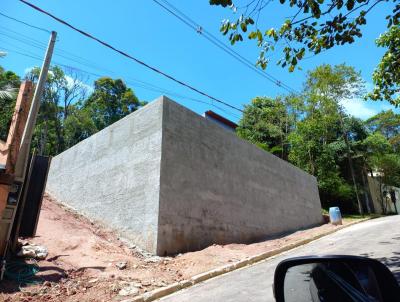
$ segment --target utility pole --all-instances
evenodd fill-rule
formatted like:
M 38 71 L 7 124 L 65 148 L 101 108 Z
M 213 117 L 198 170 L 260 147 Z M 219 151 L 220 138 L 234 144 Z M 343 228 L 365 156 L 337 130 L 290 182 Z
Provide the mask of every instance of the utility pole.
M 33 131 L 40 106 L 40 100 L 47 77 L 56 38 L 56 32 L 52 31 L 47 49 L 38 80 L 30 107 L 29 114 L 22 116 L 18 107 L 16 107 L 16 115 L 19 119 L 15 118 L 14 121 L 16 131 L 9 131 L 10 141 L 15 140 L 15 137 L 18 133 L 18 129 L 23 130 L 22 138 L 18 137 L 19 148 L 17 148 L 18 152 L 13 151 L 12 147 L 7 150 L 8 156 L 12 155 L 11 159 L 16 162 L 12 169 L 8 169 L 9 173 L 7 176 L 11 179 L 9 182 L 0 186 L 0 222 L 1 226 L 0 239 L 0 282 L 3 278 L 6 266 L 6 259 L 10 243 L 10 236 L 16 220 L 15 218 L 18 208 L 20 207 L 21 193 L 23 187 Z M 30 82 L 22 85 L 22 89 L 20 92 L 20 102 L 29 97 L 29 93 L 25 91 L 31 84 Z M 26 126 L 22 129 L 17 125 L 19 120 Z M 5 210 L 8 212 L 7 216 L 2 217 Z M 23 105 L 28 106 L 27 99 Z M 5 202 L 5 209 L 1 208 Z
M 40 106 L 40 101 L 43 91 L 45 83 L 47 79 L 48 72 L 53 52 L 57 34 L 55 31 L 52 31 L 42 66 L 34 94 L 31 107 L 25 129 L 22 139 L 20 150 L 15 172 L 15 180 L 23 181 L 27 163 L 29 157 L 29 153 L 33 132 L 37 117 Z

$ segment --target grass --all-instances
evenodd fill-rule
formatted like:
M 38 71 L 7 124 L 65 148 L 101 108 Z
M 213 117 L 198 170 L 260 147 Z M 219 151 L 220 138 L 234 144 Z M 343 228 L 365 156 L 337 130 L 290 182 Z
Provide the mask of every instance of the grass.
M 341 216 L 345 219 L 363 219 L 368 218 L 372 219 L 377 218 L 384 216 L 385 215 L 375 214 L 367 214 L 363 215 L 357 214 L 344 214 Z
M 366 214 L 362 215 L 358 214 L 343 214 L 342 212 L 342 218 L 344 219 L 355 220 L 368 218 L 372 219 L 382 217 L 386 215 L 377 214 L 371 213 L 373 214 Z M 322 209 L 322 214 L 325 215 L 329 215 L 329 211 L 326 209 Z

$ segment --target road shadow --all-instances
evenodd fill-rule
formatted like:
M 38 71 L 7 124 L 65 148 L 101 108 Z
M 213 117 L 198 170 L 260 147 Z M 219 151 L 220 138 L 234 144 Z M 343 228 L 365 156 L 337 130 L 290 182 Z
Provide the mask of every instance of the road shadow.
M 400 252 L 393 252 L 393 256 L 389 257 L 376 258 L 376 260 L 380 261 L 381 262 L 389 268 L 395 277 L 398 283 L 400 284 Z

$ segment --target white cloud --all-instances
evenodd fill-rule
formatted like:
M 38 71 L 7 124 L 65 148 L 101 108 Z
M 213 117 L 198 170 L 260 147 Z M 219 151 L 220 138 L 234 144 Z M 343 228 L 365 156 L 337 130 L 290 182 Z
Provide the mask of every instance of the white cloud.
M 78 80 L 78 81 L 82 87 L 84 87 L 87 91 L 88 94 L 92 93 L 94 89 L 93 86 L 87 84 L 83 82 Z M 74 79 L 71 77 L 67 75 L 65 77 L 68 85 L 69 85 L 70 88 L 74 83 Z
M 349 99 L 341 101 L 341 104 L 345 109 L 347 113 L 359 118 L 363 119 L 367 119 L 378 113 L 379 111 L 371 106 L 369 102 L 359 99 Z
M 24 69 L 24 74 L 27 74 L 31 72 L 36 66 L 32 66 Z
M 82 86 L 83 87 L 86 89 L 88 94 L 92 93 L 94 89 L 93 86 L 89 85 L 84 82 L 78 80 Z M 72 76 L 66 75 L 65 76 L 67 83 L 70 87 L 73 85 L 74 81 L 75 80 L 71 77 Z M 33 66 L 31 67 L 25 68 L 24 73 L 25 74 L 27 74 L 33 70 L 37 66 Z M 50 70 L 47 72 L 50 74 L 52 74 L 52 71 Z

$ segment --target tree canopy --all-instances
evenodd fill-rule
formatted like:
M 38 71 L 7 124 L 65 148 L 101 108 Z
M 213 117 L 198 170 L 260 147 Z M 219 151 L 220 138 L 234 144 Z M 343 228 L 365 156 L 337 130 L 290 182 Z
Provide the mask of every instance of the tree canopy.
M 90 97 L 85 101 L 84 106 L 85 110 L 87 110 L 91 116 L 97 129 L 100 130 L 117 121 L 128 114 L 136 110 L 144 104 L 137 98 L 132 89 L 127 87 L 121 79 L 112 79 L 107 77 L 103 77 L 95 81 L 94 86 L 94 90 Z
M 121 118 L 143 106 L 145 102 L 139 101 L 131 88 L 127 87 L 121 79 L 113 79 L 106 77 L 95 80 L 93 92 L 85 82 L 86 80 L 82 75 L 71 69 L 64 69 L 58 66 L 51 66 L 48 75 L 40 103 L 40 107 L 32 141 L 32 147 L 41 155 L 55 155 L 117 121 Z M 9 126 L 14 109 L 17 89 L 20 84 L 20 79 L 14 72 L 6 71 L 0 67 L 0 91 L 7 91 L 6 95 L 0 93 L 0 138 L 4 140 L 7 135 Z M 36 66 L 26 74 L 24 77 L 36 83 L 41 69 Z
M 20 85 L 20 79 L 18 75 L 11 71 L 5 71 L 0 65 L 0 139 L 5 141 L 7 136 L 9 127 L 14 109 L 17 92 Z
M 317 177 L 320 194 L 323 206 L 338 205 L 345 211 L 360 211 L 367 210 L 367 203 L 361 199 L 368 192 L 365 174 L 379 170 L 386 178 L 381 180 L 393 185 L 397 183 L 398 176 L 397 163 L 400 157 L 398 150 L 398 138 L 400 123 L 398 116 L 392 110 L 384 111 L 365 121 L 356 118 L 346 113 L 342 107 L 343 100 L 360 97 L 364 92 L 364 83 L 359 74 L 354 68 L 343 64 L 334 66 L 324 64 L 308 72 L 302 93 L 296 96 L 292 95 L 273 98 L 257 97 L 245 108 L 243 116 L 239 123 L 237 130 L 238 135 L 254 143 L 264 149 L 292 163 L 298 167 Z
M 362 28 L 367 22 L 369 15 L 379 5 L 388 6 L 391 13 L 386 16 L 385 23 L 388 29 L 386 33 L 379 37 L 376 42 L 379 47 L 387 48 L 387 51 L 376 69 L 373 76 L 375 87 L 368 97 L 374 100 L 386 100 L 398 106 L 400 102 L 399 96 L 400 74 L 399 33 L 400 5 L 397 0 L 348 0 L 344 1 L 304 0 L 297 1 L 291 0 L 279 0 L 280 5 L 285 6 L 293 11 L 292 15 L 288 17 L 276 28 L 269 24 L 267 19 L 260 16 L 263 11 L 267 10 L 273 1 L 265 0 L 247 1 L 246 5 L 236 6 L 232 0 L 209 0 L 210 4 L 230 8 L 236 16 L 232 19 L 224 19 L 220 28 L 223 35 L 227 35 L 232 45 L 245 39 L 255 40 L 260 50 L 256 64 L 265 70 L 270 62 L 267 54 L 275 50 L 278 44 L 282 44 L 282 55 L 277 64 L 293 72 L 301 60 L 310 55 L 316 55 L 334 47 L 352 43 L 358 38 L 362 37 Z

